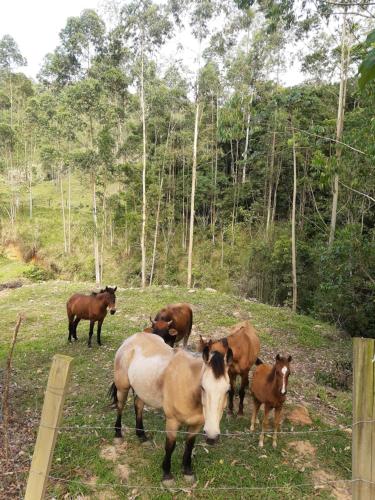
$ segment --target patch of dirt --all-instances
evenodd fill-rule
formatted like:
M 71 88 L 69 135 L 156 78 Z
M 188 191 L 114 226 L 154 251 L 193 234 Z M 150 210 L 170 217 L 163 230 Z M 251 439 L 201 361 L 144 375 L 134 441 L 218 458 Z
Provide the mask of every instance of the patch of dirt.
M 126 464 L 118 464 L 116 468 L 116 473 L 122 481 L 126 482 L 127 481 L 128 481 L 130 473 L 131 472 L 129 468 Z
M 127 442 L 123 442 L 118 444 L 116 443 L 113 445 L 106 445 L 101 448 L 100 453 L 100 457 L 108 461 L 115 461 L 125 452 L 127 448 Z
M 103 447 L 102 447 L 100 451 L 100 457 L 108 461 L 116 461 L 118 457 L 118 454 L 116 450 L 116 447 L 112 445 L 108 445 Z
M 20 247 L 17 245 L 13 243 L 9 243 L 6 247 L 4 253 L 4 254 L 8 259 L 12 260 L 21 261 L 21 263 L 24 259 L 23 258 L 23 253 Z
M 291 412 L 286 415 L 286 418 L 292 423 L 298 425 L 311 425 L 312 421 L 309 415 L 309 413 L 306 407 L 301 405 L 300 405 L 289 411 Z
M 288 443 L 289 447 L 294 449 L 297 453 L 299 455 L 303 457 L 315 457 L 316 455 L 316 448 L 308 441 L 304 441 L 300 440 L 302 441 L 293 441 Z
M 315 489 L 330 489 L 333 497 L 338 500 L 351 500 L 352 496 L 347 484 L 343 481 L 338 481 L 333 474 L 331 474 L 321 469 L 316 469 L 318 470 L 313 471 L 312 476 L 315 487 Z M 337 481 L 334 484 L 329 484 L 325 485 L 325 483 L 329 483 L 335 481 Z

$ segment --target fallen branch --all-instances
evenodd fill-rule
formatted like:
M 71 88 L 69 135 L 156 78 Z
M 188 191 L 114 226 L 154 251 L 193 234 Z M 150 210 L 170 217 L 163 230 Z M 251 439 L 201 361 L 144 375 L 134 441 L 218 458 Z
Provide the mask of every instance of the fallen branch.
M 8 356 L 7 361 L 5 372 L 2 402 L 3 428 L 4 442 L 5 456 L 7 463 L 9 458 L 9 395 L 9 390 L 11 375 L 11 366 L 15 344 L 17 339 L 18 332 L 22 321 L 23 321 L 24 317 L 20 314 L 18 317 L 14 332 L 10 349 Z

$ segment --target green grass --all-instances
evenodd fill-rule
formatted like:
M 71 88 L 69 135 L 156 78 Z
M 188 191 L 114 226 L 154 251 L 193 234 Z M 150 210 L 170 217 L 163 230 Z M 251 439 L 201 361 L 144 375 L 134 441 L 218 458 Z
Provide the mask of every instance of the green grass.
M 31 266 L 23 262 L 8 259 L 5 257 L 0 256 L 0 282 L 6 282 L 18 278 L 22 277 L 24 271 L 27 271 Z
M 103 346 L 87 349 L 88 322 L 81 322 L 78 328 L 79 343 L 67 345 L 66 299 L 74 292 L 92 290 L 91 284 L 47 282 L 0 293 L 0 316 L 2 320 L 0 343 L 0 366 L 4 366 L 9 344 L 17 314 L 22 311 L 27 316 L 20 331 L 14 359 L 13 382 L 18 384 L 13 394 L 17 397 L 16 416 L 21 420 L 31 417 L 37 425 L 52 357 L 56 352 L 74 357 L 72 378 L 64 412 L 63 426 L 80 426 L 107 427 L 111 429 L 60 431 L 50 474 L 69 482 L 51 482 L 48 491 L 49 498 L 75 498 L 79 495 L 94 495 L 99 487 L 123 499 L 129 494 L 116 473 L 116 464 L 127 464 L 131 472 L 127 485 L 134 485 L 142 498 L 183 498 L 190 489 L 183 479 L 180 466 L 183 452 L 183 442 L 180 436 L 173 457 L 172 469 L 175 476 L 177 492 L 148 489 L 160 486 L 161 466 L 164 450 L 164 435 L 158 432 L 151 433 L 151 445 L 141 445 L 131 431 L 125 434 L 126 448 L 115 463 L 100 457 L 100 449 L 112 443 L 115 412 L 109 408 L 106 393 L 112 378 L 112 367 L 114 355 L 122 340 L 147 326 L 149 316 L 168 302 L 187 301 L 193 305 L 195 334 L 222 336 L 226 328 L 249 316 L 258 329 L 262 343 L 261 356 L 269 362 L 277 352 L 287 351 L 293 355 L 294 367 L 289 386 L 288 405 L 303 399 L 309 406 L 314 430 L 327 430 L 341 423 L 347 425 L 351 418 L 351 395 L 316 384 L 307 370 L 310 356 L 321 357 L 328 362 L 338 355 L 346 355 L 351 349 L 350 341 L 341 337 L 333 327 L 304 316 L 294 315 L 288 310 L 245 301 L 233 296 L 201 290 L 191 293 L 177 287 L 119 290 L 117 297 L 117 315 L 106 317 L 102 333 Z M 248 434 L 233 438 L 223 436 L 216 447 L 207 447 L 202 439 L 198 438 L 193 461 L 198 483 L 192 494 L 196 498 L 305 498 L 319 494 L 311 486 L 301 486 L 312 481 L 311 473 L 318 466 L 340 478 L 350 478 L 350 438 L 344 431 L 321 434 L 308 433 L 308 427 L 294 427 L 299 431 L 307 430 L 305 435 L 280 435 L 278 448 L 274 450 L 268 437 L 263 450 L 258 449 L 256 436 Z M 296 440 L 309 440 L 316 448 L 316 458 L 299 461 L 306 463 L 304 470 L 296 465 L 296 455 L 287 444 Z M 246 398 L 245 418 L 228 418 L 225 414 L 221 424 L 222 432 L 247 432 L 249 425 L 249 402 Z M 145 429 L 164 429 L 163 412 L 150 410 L 145 412 Z M 216 487 L 270 487 L 284 485 L 284 490 L 211 490 Z M 123 424 L 132 427 L 135 423 L 130 397 L 124 415 Z M 337 415 L 327 416 L 333 393 Z M 81 484 L 94 476 L 96 480 L 95 488 Z M 329 498 L 329 490 L 319 492 L 320 498 Z M 292 430 L 291 424 L 285 421 L 282 430 Z M 319 404 L 315 397 L 320 394 Z

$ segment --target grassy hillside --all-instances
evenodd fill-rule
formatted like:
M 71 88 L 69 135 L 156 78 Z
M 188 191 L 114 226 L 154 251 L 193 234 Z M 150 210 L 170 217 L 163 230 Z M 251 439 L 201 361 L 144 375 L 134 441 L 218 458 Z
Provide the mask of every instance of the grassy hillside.
M 332 327 L 304 316 L 292 315 L 288 309 L 275 308 L 207 290 L 200 290 L 193 293 L 174 287 L 149 289 L 143 292 L 138 289 L 120 289 L 118 294 L 117 315 L 105 318 L 102 334 L 103 347 L 87 348 L 88 322 L 81 322 L 78 329 L 79 343 L 67 345 L 66 299 L 74 292 L 92 290 L 89 284 L 61 282 L 48 282 L 0 292 L 0 315 L 2 322 L 0 345 L 0 365 L 3 369 L 16 317 L 20 311 L 27 315 L 21 328 L 15 353 L 11 395 L 12 409 L 12 453 L 17 462 L 19 493 L 23 488 L 34 441 L 51 359 L 56 352 L 74 356 L 73 374 L 64 412 L 63 426 L 71 428 L 59 433 L 50 475 L 65 481 L 50 481 L 48 498 L 76 498 L 80 495 L 90 498 L 173 498 L 184 498 L 187 494 L 197 498 L 306 498 L 310 497 L 329 498 L 338 494 L 338 487 L 313 488 L 327 481 L 350 478 L 351 457 L 350 436 L 343 428 L 351 423 L 351 393 L 329 388 L 337 361 L 349 361 L 352 343 Z M 164 443 L 164 435 L 154 430 L 164 430 L 163 413 L 149 409 L 145 414 L 145 429 L 154 429 L 149 445 L 140 445 L 132 430 L 125 433 L 125 445 L 113 447 L 113 429 L 115 412 L 109 407 L 106 392 L 112 380 L 112 365 L 115 352 L 124 338 L 142 329 L 148 322 L 149 315 L 155 313 L 163 304 L 175 301 L 189 301 L 194 309 L 194 328 L 189 347 L 194 350 L 198 334 L 217 336 L 225 334 L 228 327 L 244 319 L 250 319 L 257 327 L 261 341 L 261 358 L 270 362 L 277 352 L 291 353 L 294 360 L 288 395 L 286 413 L 301 403 L 307 408 L 313 421 L 309 426 L 296 425 L 285 419 L 282 429 L 299 433 L 280 435 L 279 447 L 274 451 L 270 438 L 266 439 L 264 450 L 257 449 L 257 435 L 222 436 L 218 446 L 208 448 L 201 437 L 197 441 L 193 463 L 198 482 L 193 487 L 185 483 L 181 471 L 183 440 L 180 436 L 173 458 L 172 470 L 176 479 L 176 492 L 159 490 Z M 230 418 L 224 415 L 221 425 L 222 432 L 234 433 L 249 431 L 250 401 L 246 397 L 244 418 Z M 131 427 L 136 425 L 130 396 L 122 424 Z M 18 489 L 13 476 L 5 476 L 0 496 Z M 222 487 L 246 489 L 214 490 Z M 247 490 L 269 486 L 268 490 Z M 271 488 L 282 485 L 282 491 Z

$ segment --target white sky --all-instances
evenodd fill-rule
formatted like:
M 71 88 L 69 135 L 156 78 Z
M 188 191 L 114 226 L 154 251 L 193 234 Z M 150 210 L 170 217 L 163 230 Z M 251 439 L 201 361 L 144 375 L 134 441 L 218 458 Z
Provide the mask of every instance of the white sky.
M 19 68 L 29 76 L 35 78 L 41 67 L 45 55 L 54 50 L 59 43 L 58 33 L 65 26 L 67 18 L 71 16 L 77 16 L 86 8 L 98 9 L 100 2 L 96 0 L 0 0 L 0 38 L 6 34 L 11 35 L 17 43 L 22 54 L 28 60 L 28 65 L 24 68 Z M 191 36 L 185 34 L 177 40 L 184 45 L 184 50 L 178 53 L 174 52 L 168 46 L 166 56 L 181 59 L 188 67 L 194 66 L 195 54 L 198 50 L 197 43 Z M 288 85 L 295 85 L 302 81 L 303 77 L 299 71 L 298 62 L 288 69 L 287 73 L 282 76 L 282 81 Z

